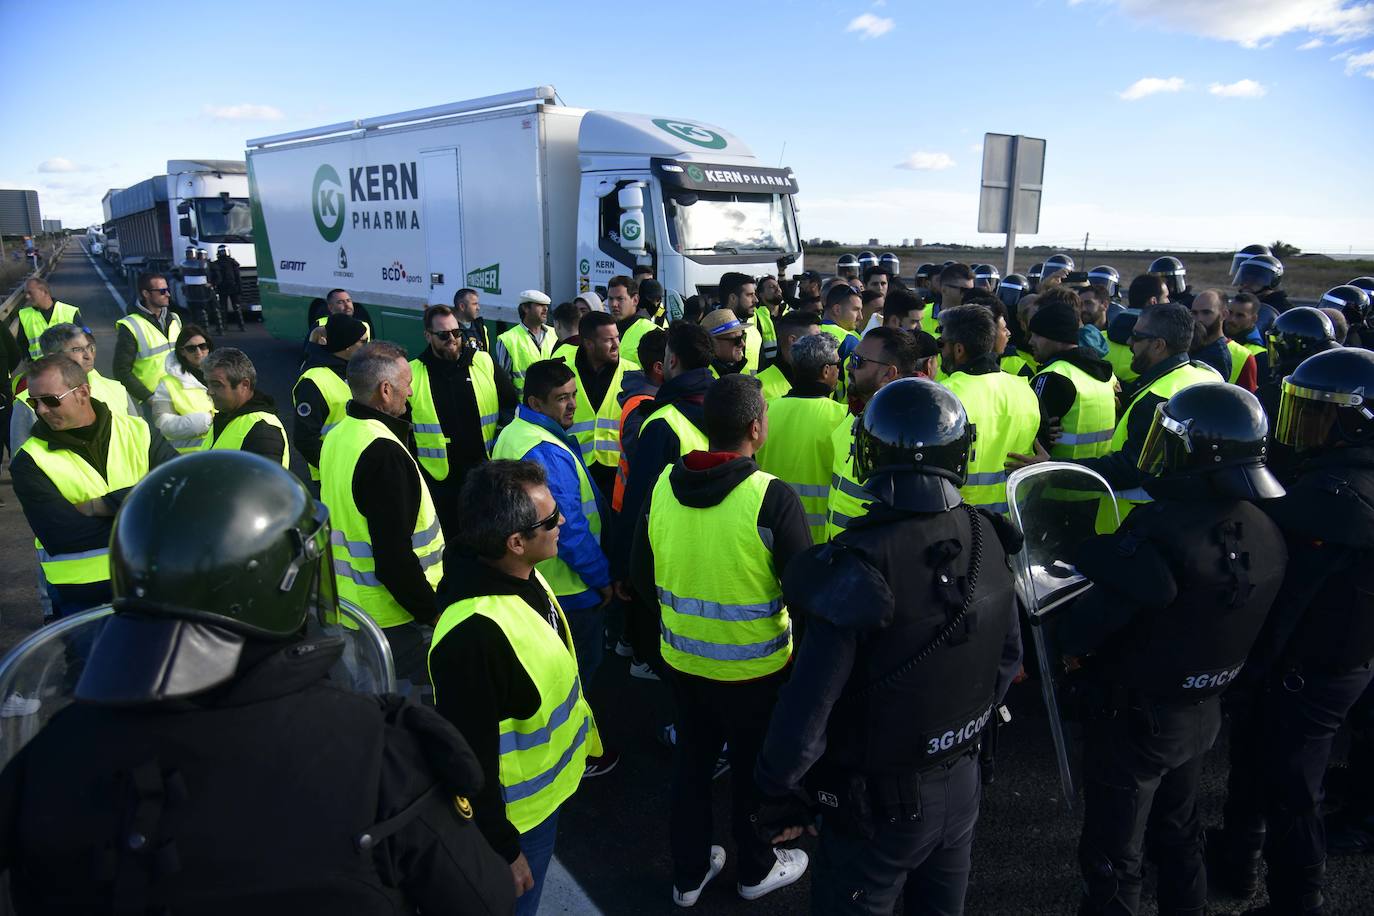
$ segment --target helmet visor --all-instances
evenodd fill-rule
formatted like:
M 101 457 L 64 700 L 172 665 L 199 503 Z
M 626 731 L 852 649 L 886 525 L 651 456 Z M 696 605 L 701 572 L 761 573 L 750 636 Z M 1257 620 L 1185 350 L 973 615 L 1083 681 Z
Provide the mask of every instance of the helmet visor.
M 1258 288 L 1263 289 L 1271 286 L 1277 278 L 1272 266 L 1262 261 L 1258 262 L 1251 260 L 1240 265 L 1235 275 L 1233 285 L 1238 286 L 1252 285 Z
M 1191 453 L 1192 449 L 1188 422 L 1176 420 L 1165 413 L 1166 402 L 1161 402 L 1157 407 L 1151 426 L 1137 461 L 1137 466 L 1143 473 L 1153 477 L 1158 477 L 1181 464 L 1180 453 Z
M 1329 445 L 1332 428 L 1337 425 L 1342 409 L 1350 408 L 1358 410 L 1368 418 L 1373 417 L 1362 395 L 1342 392 L 1331 392 L 1305 388 L 1286 378 L 1282 384 L 1282 392 L 1275 432 L 1278 441 L 1300 452 Z

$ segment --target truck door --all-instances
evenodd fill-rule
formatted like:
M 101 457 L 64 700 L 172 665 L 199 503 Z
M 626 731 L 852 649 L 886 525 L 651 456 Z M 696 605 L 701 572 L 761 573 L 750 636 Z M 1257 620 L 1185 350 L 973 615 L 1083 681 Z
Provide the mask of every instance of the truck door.
M 630 275 L 638 260 L 626 247 L 621 236 L 623 211 L 619 199 L 619 191 L 633 184 L 644 183 L 642 230 L 649 263 L 656 267 L 658 250 L 656 229 L 659 207 L 651 195 L 652 181 L 646 174 L 585 173 L 583 177 L 579 205 L 578 255 L 578 292 L 597 291 L 603 295 L 607 282 L 615 275 Z
M 427 304 L 448 304 L 464 282 L 464 263 L 459 171 L 459 151 L 455 148 L 422 151 L 422 179 L 427 263 L 429 290 Z

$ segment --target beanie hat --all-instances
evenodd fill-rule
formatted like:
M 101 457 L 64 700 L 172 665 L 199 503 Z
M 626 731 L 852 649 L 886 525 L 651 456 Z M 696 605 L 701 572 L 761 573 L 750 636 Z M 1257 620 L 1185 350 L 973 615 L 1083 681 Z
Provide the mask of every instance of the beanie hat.
M 657 280 L 651 279 L 646 279 L 640 282 L 639 289 L 639 296 L 643 299 L 656 302 L 662 301 L 664 294 L 663 286 Z
M 325 349 L 332 353 L 338 353 L 352 345 L 364 337 L 367 332 L 367 327 L 362 321 L 350 315 L 339 313 L 330 315 L 325 326 Z
M 1079 333 L 1080 322 L 1078 314 L 1069 302 L 1053 302 L 1038 309 L 1029 323 L 1029 331 L 1052 341 L 1074 345 L 1079 343 Z

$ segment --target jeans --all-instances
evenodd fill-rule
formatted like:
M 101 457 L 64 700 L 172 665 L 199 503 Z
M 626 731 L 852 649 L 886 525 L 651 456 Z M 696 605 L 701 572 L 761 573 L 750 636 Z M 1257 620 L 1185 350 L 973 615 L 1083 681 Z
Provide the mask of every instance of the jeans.
M 533 887 L 516 900 L 515 916 L 533 916 L 537 913 L 546 875 L 554 853 L 557 831 L 558 812 L 556 809 L 546 820 L 520 835 L 519 843 L 521 851 L 528 863 L 533 879 Z
M 583 609 L 565 611 L 571 634 L 581 679 L 584 685 L 590 685 L 602 661 L 604 653 L 605 608 L 596 606 Z
M 427 685 L 431 683 L 428 670 L 428 653 L 433 632 L 433 628 L 414 621 L 382 629 L 390 646 L 399 690 L 402 694 L 407 692 L 405 681 L 415 685 Z

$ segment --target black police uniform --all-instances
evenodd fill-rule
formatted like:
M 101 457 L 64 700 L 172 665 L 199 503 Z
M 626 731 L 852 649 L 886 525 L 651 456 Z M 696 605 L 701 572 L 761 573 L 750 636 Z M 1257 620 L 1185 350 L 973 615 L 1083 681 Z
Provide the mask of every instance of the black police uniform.
M 778 800 L 802 786 L 823 817 L 820 850 L 811 880 L 813 913 L 890 913 L 904 887 L 930 913 L 962 913 L 979 799 L 978 743 L 1021 664 L 1021 640 L 1007 552 L 1019 549 L 1019 536 L 999 517 L 963 505 L 941 512 L 911 512 L 877 503 L 839 538 L 790 566 L 783 584 L 789 606 L 803 613 L 808 624 L 792 677 L 781 693 L 755 773 L 765 794 Z M 931 648 L 935 636 L 953 622 L 948 638 Z
M 1324 798 L 1322 780 L 1338 728 L 1374 677 L 1374 594 L 1366 574 L 1374 560 L 1374 446 L 1330 449 L 1304 461 L 1288 495 L 1266 506 L 1287 537 L 1291 558 L 1284 586 L 1255 650 L 1252 700 L 1234 722 L 1222 855 L 1229 863 L 1243 863 L 1264 845 L 1270 901 L 1277 913 L 1319 913 L 1326 851 L 1321 805 Z
M 509 913 L 514 903 L 509 868 L 484 841 L 463 798 L 475 794 L 483 780 L 477 762 L 456 729 L 431 710 L 344 691 L 324 678 L 344 648 L 340 639 L 249 645 L 235 680 L 196 698 L 121 708 L 79 702 L 58 713 L 0 774 L 0 865 L 9 868 L 17 913 L 162 912 L 208 914 L 395 914 L 416 912 Z
M 1144 485 L 1155 501 L 1135 509 L 1119 532 L 1085 542 L 1075 564 L 1096 586 L 1065 613 L 1057 634 L 1066 655 L 1087 656 L 1081 692 L 1085 700 L 1084 770 L 1085 818 L 1078 852 L 1086 891 L 1081 913 L 1135 913 L 1139 904 L 1144 837 L 1148 818 L 1152 856 L 1158 867 L 1159 913 L 1202 913 L 1206 898 L 1203 834 L 1195 797 L 1204 754 L 1216 740 L 1220 725 L 1219 693 L 1237 676 L 1279 588 L 1287 555 L 1280 532 L 1256 505 L 1216 492 L 1204 476 L 1149 480 Z

